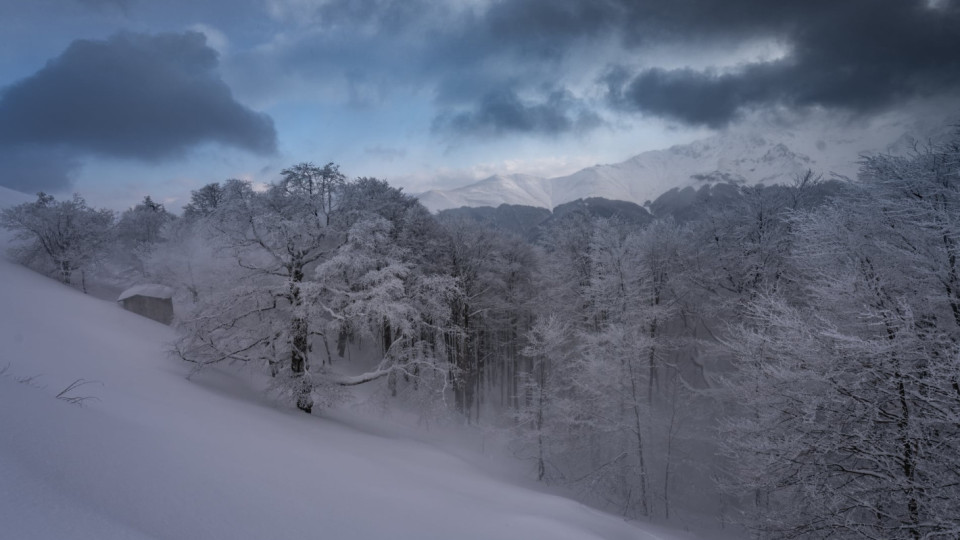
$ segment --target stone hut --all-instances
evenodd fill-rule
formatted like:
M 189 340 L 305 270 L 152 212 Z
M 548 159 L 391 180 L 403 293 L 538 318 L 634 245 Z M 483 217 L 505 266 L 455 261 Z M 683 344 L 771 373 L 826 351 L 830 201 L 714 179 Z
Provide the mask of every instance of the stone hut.
M 172 323 L 174 313 L 172 299 L 174 290 L 167 286 L 156 284 L 145 284 L 132 287 L 124 291 L 117 300 L 124 309 L 140 315 L 168 325 Z

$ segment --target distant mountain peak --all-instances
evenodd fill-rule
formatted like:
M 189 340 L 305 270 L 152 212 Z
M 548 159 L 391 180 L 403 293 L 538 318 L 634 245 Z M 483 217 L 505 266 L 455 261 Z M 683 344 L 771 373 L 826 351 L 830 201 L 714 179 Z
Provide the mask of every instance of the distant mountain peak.
M 917 141 L 935 138 L 936 134 L 892 133 L 883 140 L 884 134 L 859 137 L 829 132 L 801 135 L 789 129 L 771 129 L 767 132 L 745 130 L 725 132 L 686 144 L 640 153 L 620 163 L 595 165 L 566 176 L 549 178 L 520 174 L 495 175 L 466 186 L 447 190 L 432 190 L 420 195 L 421 202 L 433 212 L 451 208 L 487 206 L 496 207 L 502 204 L 526 205 L 550 209 L 572 201 L 594 197 L 632 202 L 641 205 L 672 189 L 726 183 L 747 185 L 784 183 L 809 169 L 828 177 L 835 175 L 855 177 L 861 154 L 907 149 Z

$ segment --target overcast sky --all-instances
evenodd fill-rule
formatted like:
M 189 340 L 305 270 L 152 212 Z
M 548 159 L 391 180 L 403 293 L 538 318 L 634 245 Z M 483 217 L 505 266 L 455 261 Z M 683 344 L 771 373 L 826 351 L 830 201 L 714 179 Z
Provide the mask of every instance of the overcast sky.
M 59 194 L 81 191 L 94 203 L 123 209 L 149 193 L 177 212 L 192 188 L 231 177 L 268 182 L 284 167 L 301 161 L 338 162 L 348 175 L 380 176 L 413 192 L 435 185 L 456 185 L 494 173 L 564 174 L 600 162 L 618 162 L 639 152 L 685 142 L 773 114 L 794 121 L 818 114 L 862 123 L 912 104 L 934 102 L 960 113 L 960 0 L 312 0 L 0 0 L 0 184 L 30 193 L 42 190 Z

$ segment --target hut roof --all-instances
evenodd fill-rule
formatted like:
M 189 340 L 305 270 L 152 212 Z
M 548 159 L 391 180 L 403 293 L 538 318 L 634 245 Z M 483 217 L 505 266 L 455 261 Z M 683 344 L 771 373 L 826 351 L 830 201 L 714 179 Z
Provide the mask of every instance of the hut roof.
M 142 296 L 163 299 L 173 298 L 174 290 L 170 287 L 158 284 L 143 284 L 134 286 L 124 291 L 116 301 L 121 301 L 134 296 Z

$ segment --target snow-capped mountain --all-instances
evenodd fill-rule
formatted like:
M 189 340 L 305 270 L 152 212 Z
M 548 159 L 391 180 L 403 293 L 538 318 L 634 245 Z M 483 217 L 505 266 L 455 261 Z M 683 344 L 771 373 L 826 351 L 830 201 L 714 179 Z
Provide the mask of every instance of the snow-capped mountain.
M 771 184 L 787 182 L 809 169 L 828 178 L 837 175 L 852 177 L 856 175 L 859 159 L 864 153 L 899 152 L 909 146 L 908 142 L 931 138 L 929 133 L 915 134 L 907 126 L 895 125 L 882 130 L 832 131 L 824 129 L 817 132 L 767 128 L 762 131 L 730 131 L 684 145 L 644 152 L 618 164 L 596 165 L 564 177 L 547 178 L 525 175 L 494 176 L 460 188 L 428 191 L 420 195 L 421 202 L 433 212 L 460 207 L 497 206 L 503 203 L 550 208 L 582 198 L 599 197 L 643 204 L 674 188 L 696 187 L 723 182 L 750 184 Z
M 645 152 L 619 164 L 593 166 L 568 176 L 552 179 L 554 205 L 590 196 L 599 196 L 609 199 L 630 201 L 639 204 L 655 199 L 661 194 L 675 187 L 698 186 L 707 183 L 727 182 L 740 183 L 773 183 L 786 180 L 814 166 L 814 159 L 803 153 L 793 151 L 784 143 L 771 138 L 754 135 L 743 136 L 726 134 L 684 145 L 677 145 L 668 149 Z
M 536 176 L 520 174 L 495 175 L 470 185 L 450 190 L 432 190 L 419 195 L 420 202 L 434 212 L 449 208 L 489 206 L 496 207 L 503 203 L 550 208 L 553 197 L 551 193 L 552 184 L 546 179 Z

